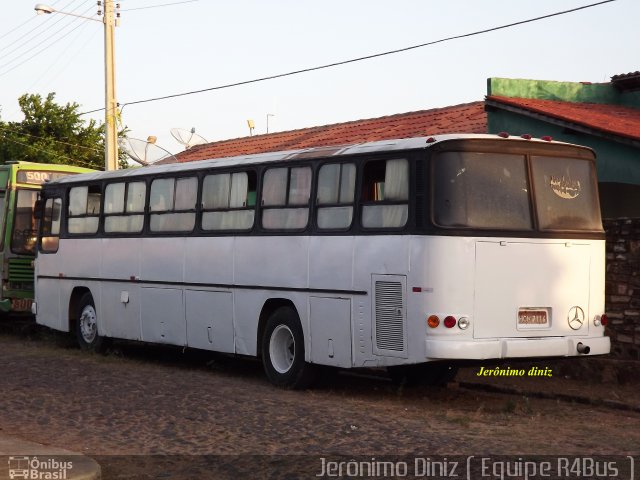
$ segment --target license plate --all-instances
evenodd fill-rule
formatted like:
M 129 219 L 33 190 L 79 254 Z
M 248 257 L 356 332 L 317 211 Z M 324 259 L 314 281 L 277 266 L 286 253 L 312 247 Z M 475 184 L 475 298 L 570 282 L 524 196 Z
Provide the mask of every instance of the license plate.
M 11 302 L 11 310 L 18 312 L 30 312 L 33 300 L 25 298 L 14 298 Z
M 548 323 L 548 313 L 546 309 L 520 309 L 518 312 L 518 325 L 524 327 L 528 326 L 532 327 L 541 326 L 546 326 Z

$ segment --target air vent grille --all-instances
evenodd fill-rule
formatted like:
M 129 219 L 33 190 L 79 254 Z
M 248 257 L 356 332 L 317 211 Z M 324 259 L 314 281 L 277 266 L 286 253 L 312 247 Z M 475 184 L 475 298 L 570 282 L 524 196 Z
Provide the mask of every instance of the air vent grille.
M 376 345 L 377 349 L 399 352 L 405 351 L 405 332 L 403 290 L 403 286 L 401 282 L 389 281 L 375 281 L 375 319 Z

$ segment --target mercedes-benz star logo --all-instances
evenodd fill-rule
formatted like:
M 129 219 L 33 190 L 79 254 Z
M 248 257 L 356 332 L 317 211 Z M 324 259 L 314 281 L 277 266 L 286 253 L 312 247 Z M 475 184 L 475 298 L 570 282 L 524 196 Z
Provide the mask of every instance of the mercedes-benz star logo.
M 581 307 L 577 306 L 573 306 L 569 311 L 567 318 L 568 323 L 571 329 L 576 330 L 580 329 L 584 322 L 585 317 L 584 312 Z

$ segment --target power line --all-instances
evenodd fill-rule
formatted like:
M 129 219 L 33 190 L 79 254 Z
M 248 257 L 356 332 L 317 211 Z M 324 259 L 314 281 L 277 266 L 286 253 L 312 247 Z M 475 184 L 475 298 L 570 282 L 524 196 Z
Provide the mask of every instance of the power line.
M 45 28 L 33 37 L 7 53 L 3 56 L 6 56 L 12 53 L 28 43 L 32 40 L 36 38 L 57 24 L 64 20 L 64 17 L 61 17 L 52 22 L 42 23 L 42 22 L 38 24 L 33 28 L 11 42 L 1 47 L 0 48 L 0 53 L 15 44 L 35 31 L 41 29 Z M 28 20 L 19 26 L 4 35 L 6 35 L 16 30 L 21 26 L 36 18 L 38 16 L 34 15 Z M 74 0 L 72 0 L 62 8 L 64 9 L 68 8 L 72 4 Z M 84 0 L 86 1 L 82 3 L 87 3 L 88 0 Z
M 70 18 L 65 15 L 60 15 L 53 21 L 49 20 L 43 24 L 45 28 L 16 46 L 11 50 L 3 54 L 0 58 L 4 63 L 0 64 L 0 77 L 10 72 L 37 56 L 79 28 L 77 25 L 65 33 L 63 32 L 74 25 L 74 23 L 79 22 L 79 18 Z M 57 25 L 61 25 L 46 37 L 37 43 L 33 44 L 37 39 Z M 90 6 L 81 14 L 84 15 L 96 7 Z M 91 0 L 85 0 L 84 5 Z M 54 38 L 60 34 L 62 34 L 59 38 Z M 77 6 L 73 11 L 78 11 Z M 81 25 L 87 22 L 80 22 Z
M 58 154 L 55 152 L 48 151 L 34 146 L 29 144 L 22 143 L 12 138 L 9 138 L 5 135 L 3 135 L 3 139 L 14 143 L 22 146 L 30 148 L 39 152 L 46 153 L 47 155 L 51 155 L 57 158 L 60 158 L 77 165 L 83 166 L 87 168 L 96 169 L 96 167 L 86 162 L 75 159 L 72 159 L 63 155 Z
M 81 42 L 75 42 L 84 32 L 85 27 L 89 26 L 89 22 L 84 22 L 83 27 L 79 29 L 77 33 L 62 50 L 59 54 L 42 73 L 37 79 L 33 81 L 25 91 L 31 91 L 34 87 L 42 82 L 52 70 L 54 73 L 48 76 L 48 83 L 50 84 L 64 71 L 68 68 L 71 63 L 75 61 L 77 56 L 89 46 L 95 36 L 99 33 L 99 29 L 94 29 L 89 37 L 85 40 Z M 68 54 L 72 46 L 77 45 L 80 47 L 72 54 Z M 64 56 L 66 58 L 66 62 L 61 62 Z M 55 71 L 54 71 L 54 67 L 58 67 Z
M 55 44 L 69 35 L 79 28 L 85 25 L 83 22 L 79 22 L 78 25 L 73 28 L 58 38 L 50 42 L 46 42 L 61 31 L 59 31 L 51 35 L 36 45 L 36 47 L 45 43 L 47 45 L 19 63 L 10 68 L 0 72 L 0 76 L 3 76 L 10 72 L 44 52 Z M 0 69 L 8 66 L 19 58 L 17 56 L 15 59 L 8 62 L 2 65 L 0 65 Z M 83 13 L 88 12 L 92 7 Z
M 197 2 L 200 0 L 183 0 L 185 1 L 156 5 L 152 5 L 144 7 L 139 7 L 126 9 L 122 9 L 119 11 L 127 11 L 142 10 L 162 7 L 171 6 L 189 3 Z
M 98 148 L 85 146 L 71 143 L 62 141 L 63 140 L 57 140 L 51 137 L 46 137 L 30 134 L 11 128 L 6 125 L 0 125 L 0 129 L 8 130 L 9 131 L 21 135 L 39 139 L 52 141 L 60 144 L 93 151 L 97 152 L 101 152 L 102 150 Z
M 28 23 L 34 20 L 36 18 L 33 16 L 31 17 L 19 25 L 5 33 L 1 35 L 0 34 L 0 39 L 1 39 L 20 29 L 22 27 Z
M 520 21 L 463 34 L 444 38 L 437 40 L 407 47 L 336 62 L 332 63 L 254 79 L 191 91 L 146 99 L 123 103 L 122 108 L 128 105 L 132 105 L 152 102 L 229 88 L 306 73 L 376 58 L 395 54 L 450 41 L 479 35 L 513 27 L 571 13 L 616 1 L 617 0 L 604 0 L 599 2 Z M 103 108 L 93 110 L 81 113 L 83 115 L 104 110 Z

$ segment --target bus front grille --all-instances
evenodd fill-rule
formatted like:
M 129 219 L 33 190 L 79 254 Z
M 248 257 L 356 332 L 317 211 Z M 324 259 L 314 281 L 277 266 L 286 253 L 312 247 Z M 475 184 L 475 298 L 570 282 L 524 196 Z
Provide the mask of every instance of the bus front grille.
M 33 283 L 34 279 L 34 269 L 32 265 L 32 258 L 10 258 L 8 261 L 8 281 L 12 284 L 16 284 Z
M 406 348 L 405 321 L 404 294 L 403 283 L 399 281 L 377 280 L 375 283 L 375 348 L 382 354 L 389 354 L 396 356 L 404 352 Z

